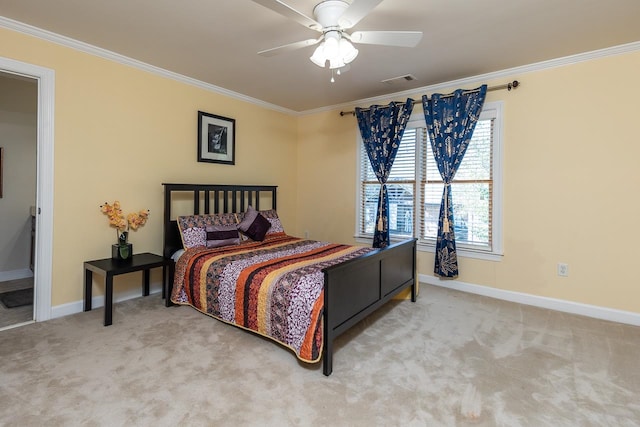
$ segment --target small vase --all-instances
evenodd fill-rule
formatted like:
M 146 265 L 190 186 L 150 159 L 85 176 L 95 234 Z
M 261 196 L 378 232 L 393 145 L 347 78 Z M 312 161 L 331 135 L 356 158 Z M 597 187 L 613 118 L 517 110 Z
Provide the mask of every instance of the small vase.
M 116 260 L 127 260 L 131 259 L 133 252 L 132 248 L 132 244 L 128 243 L 123 244 L 112 244 L 112 258 Z
M 128 231 L 122 231 L 118 236 L 118 243 L 113 245 L 112 246 L 112 258 L 118 260 L 127 260 L 131 259 L 133 252 L 132 248 L 132 244 L 127 242 L 128 238 Z

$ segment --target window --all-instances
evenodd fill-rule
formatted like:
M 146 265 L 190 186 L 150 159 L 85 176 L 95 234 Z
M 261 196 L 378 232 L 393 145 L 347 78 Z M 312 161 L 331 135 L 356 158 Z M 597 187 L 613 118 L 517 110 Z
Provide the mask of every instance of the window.
M 454 214 L 454 226 L 457 248 L 461 255 L 492 259 L 494 255 L 501 255 L 501 169 L 501 116 L 502 104 L 498 102 L 485 104 L 467 151 L 451 186 Z M 434 249 L 436 238 L 439 212 L 443 189 L 443 184 L 432 153 L 422 109 L 416 108 L 406 129 L 387 183 L 389 199 L 389 223 L 391 240 L 399 240 L 409 237 L 417 237 L 420 248 L 424 250 Z M 358 138 L 360 149 L 359 164 L 360 168 L 357 237 L 371 238 L 374 232 L 377 204 L 380 187 L 360 138 Z

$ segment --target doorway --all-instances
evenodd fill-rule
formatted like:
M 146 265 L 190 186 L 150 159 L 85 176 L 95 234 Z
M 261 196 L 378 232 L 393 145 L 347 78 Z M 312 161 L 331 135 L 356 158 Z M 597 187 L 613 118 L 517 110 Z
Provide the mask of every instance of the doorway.
M 10 73 L 0 72 L 0 160 L 0 250 L 0 328 L 11 326 L 33 321 L 34 281 L 35 217 L 37 165 L 37 129 L 38 83 L 36 79 Z
M 51 318 L 51 295 L 53 204 L 53 153 L 54 79 L 55 75 L 53 70 L 5 58 L 0 58 L 0 78 L 12 79 L 34 89 L 35 94 L 35 141 L 31 142 L 36 147 L 29 147 L 35 152 L 34 167 L 35 177 L 31 177 L 31 192 L 27 196 L 31 201 L 27 209 L 26 231 L 19 226 L 15 229 L 16 240 L 7 246 L 16 248 L 16 253 L 10 250 L 3 253 L 11 253 L 13 265 L 7 261 L 3 267 L 14 268 L 3 277 L 12 282 L 14 288 L 32 287 L 32 303 L 28 320 L 7 326 L 0 325 L 0 330 L 36 321 L 43 321 Z M 17 194 L 14 189 L 23 189 L 15 182 L 8 182 L 8 178 L 15 179 L 15 171 L 10 175 L 4 174 L 7 164 L 3 168 L 3 197 L 0 202 L 9 201 L 6 205 L 10 204 L 8 189 Z M 28 269 L 24 268 L 24 233 L 28 236 L 26 244 L 28 260 Z M 21 276 L 30 276 L 24 271 L 31 271 L 31 286 L 19 281 L 30 278 Z M 21 150 L 12 144 L 12 153 L 19 154 Z M 9 154 L 4 151 L 4 162 L 8 161 Z M 18 218 L 16 223 L 20 224 L 22 219 Z M 3 214 L 3 220 L 10 217 Z M 25 189 L 30 185 L 25 182 Z M 18 119 L 25 117 L 17 115 Z M 14 107 L 18 110 L 23 107 Z

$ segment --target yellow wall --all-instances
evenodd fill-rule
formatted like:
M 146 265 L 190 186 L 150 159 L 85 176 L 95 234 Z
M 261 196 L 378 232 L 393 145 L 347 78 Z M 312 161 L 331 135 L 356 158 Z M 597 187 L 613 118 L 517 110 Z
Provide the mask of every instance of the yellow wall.
M 279 185 L 279 212 L 288 233 L 302 236 L 306 230 L 313 239 L 352 243 L 355 226 L 357 127 L 353 116 L 339 117 L 338 110 L 300 116 L 287 115 L 148 73 L 7 30 L 0 30 L 0 55 L 56 70 L 54 242 L 52 306 L 77 301 L 82 297 L 82 261 L 109 256 L 109 248 L 116 235 L 98 209 L 100 203 L 118 198 L 126 211 L 150 207 L 152 215 L 149 224 L 131 236 L 135 251 L 161 251 L 162 182 L 259 183 Z M 636 225 L 640 204 L 634 188 L 640 180 L 640 148 L 635 127 L 640 89 L 634 82 L 640 63 L 640 53 L 634 52 L 551 69 L 504 77 L 487 83 L 494 86 L 516 78 L 523 83 L 518 90 L 489 92 L 488 101 L 504 100 L 504 256 L 502 262 L 460 259 L 460 282 L 640 313 L 640 287 L 633 261 L 640 232 Z M 237 162 L 235 166 L 196 163 L 196 119 L 198 109 L 237 119 Z M 434 255 L 421 251 L 418 261 L 419 274 L 431 275 Z M 560 279 L 556 274 L 557 262 L 569 263 L 570 277 Z M 129 287 L 138 286 L 138 279 L 130 279 Z
M 150 221 L 130 237 L 135 252 L 162 252 L 163 182 L 274 184 L 279 186 L 278 207 L 283 223 L 292 228 L 296 228 L 297 159 L 296 154 L 297 132 L 295 119 L 291 116 L 152 74 L 15 32 L 0 29 L 0 56 L 9 58 L 55 70 L 54 225 L 52 291 L 52 306 L 82 300 L 83 260 L 110 257 L 110 246 L 117 236 L 99 209 L 101 203 L 119 199 L 126 213 L 148 207 L 151 211 Z M 197 110 L 236 119 L 236 166 L 197 162 Z M 114 281 L 116 292 L 139 286 L 139 275 L 118 276 Z M 103 293 L 101 286 L 93 292 Z
M 299 227 L 297 231 L 300 236 L 307 230 L 311 239 L 344 243 L 352 243 L 355 229 L 356 187 L 357 167 L 356 122 L 352 119 L 340 117 L 336 111 L 332 111 L 301 117 L 298 122 L 300 138 L 298 149 L 298 167 L 301 172 L 298 178 L 299 189 L 298 202 Z
M 637 129 L 640 87 L 634 83 L 640 64 L 640 51 L 545 70 L 510 76 L 487 82 L 491 86 L 517 79 L 523 84 L 515 91 L 492 91 L 486 101 L 504 100 L 504 258 L 498 262 L 464 258 L 459 260 L 461 282 L 621 310 L 640 313 L 640 281 L 635 265 L 640 229 L 638 225 L 640 201 L 636 188 L 640 181 L 640 147 Z M 303 117 L 299 121 L 300 141 L 298 154 L 300 175 L 298 205 L 299 230 L 308 229 L 312 237 L 352 243 L 355 229 L 354 207 L 357 124 L 352 116 L 341 117 L 336 111 Z M 433 276 L 433 253 L 419 252 L 418 273 Z M 556 271 L 557 262 L 569 263 L 569 277 L 558 277 Z M 413 98 L 418 100 L 423 93 L 416 93 Z

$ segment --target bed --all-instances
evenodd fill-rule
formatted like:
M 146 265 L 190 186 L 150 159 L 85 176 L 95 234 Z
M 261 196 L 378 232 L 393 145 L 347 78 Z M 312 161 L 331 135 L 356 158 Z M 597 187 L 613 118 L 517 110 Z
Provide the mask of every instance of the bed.
M 376 249 L 314 241 L 287 235 L 277 215 L 277 186 L 249 185 L 169 184 L 164 183 L 164 256 L 171 259 L 169 279 L 164 283 L 163 294 L 167 306 L 178 304 L 190 306 L 212 317 L 267 337 L 293 350 L 301 361 L 312 363 L 322 360 L 324 376 L 332 373 L 333 346 L 336 338 L 404 290 L 410 289 L 411 301 L 416 302 L 416 239 L 409 239 L 382 249 Z M 237 227 L 246 231 L 252 238 L 242 233 L 232 233 Z M 266 234 L 250 234 L 267 228 Z

